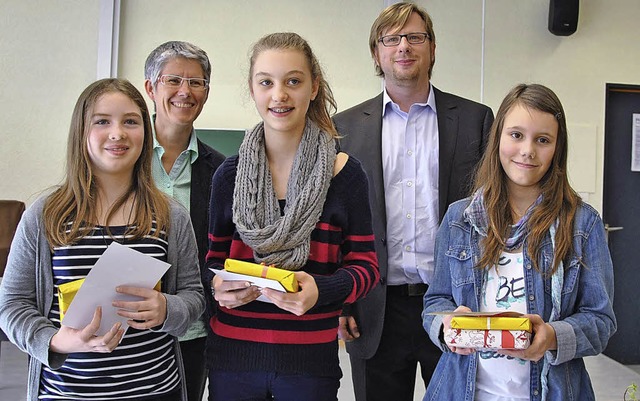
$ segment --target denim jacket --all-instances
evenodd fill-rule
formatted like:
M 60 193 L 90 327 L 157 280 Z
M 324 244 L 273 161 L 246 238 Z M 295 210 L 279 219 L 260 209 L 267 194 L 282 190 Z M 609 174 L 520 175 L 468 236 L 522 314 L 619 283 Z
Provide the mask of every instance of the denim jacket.
M 616 330 L 616 322 L 613 310 L 613 270 L 602 221 L 596 211 L 587 204 L 580 202 L 574 219 L 573 252 L 564 261 L 564 283 L 562 292 L 560 319 L 551 323 L 556 333 L 558 350 L 546 352 L 551 364 L 548 376 L 548 400 L 596 400 L 582 357 L 601 353 Z M 480 236 L 465 219 L 463 212 L 470 202 L 469 198 L 451 204 L 437 233 L 435 253 L 435 275 L 424 298 L 423 325 L 433 342 L 444 352 L 428 386 L 424 401 L 441 400 L 474 400 L 478 353 L 467 356 L 452 353 L 440 338 L 443 316 L 428 313 L 440 311 L 453 311 L 458 305 L 464 305 L 475 311 L 479 311 L 483 280 L 482 270 L 474 268 L 480 257 Z M 525 239 L 524 250 L 525 289 L 528 314 L 539 314 L 548 323 L 551 312 L 551 279 L 536 271 L 527 253 L 527 243 Z M 530 400 L 539 401 L 542 393 L 540 377 L 543 362 L 530 362 Z M 553 249 L 549 234 L 541 243 L 541 255 L 537 265 L 544 272 L 552 267 Z

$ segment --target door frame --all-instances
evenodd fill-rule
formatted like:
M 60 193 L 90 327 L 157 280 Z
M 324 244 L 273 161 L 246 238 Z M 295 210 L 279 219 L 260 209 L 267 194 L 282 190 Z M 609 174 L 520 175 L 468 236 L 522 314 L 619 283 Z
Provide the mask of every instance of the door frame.
M 614 293 L 614 307 L 616 311 L 618 323 L 618 332 L 614 335 L 609 343 L 609 347 L 604 351 L 605 354 L 624 364 L 640 364 L 640 353 L 637 347 L 637 335 L 631 332 L 637 332 L 637 323 L 630 324 L 629 318 L 636 320 L 633 303 L 637 298 L 630 295 L 628 284 L 638 276 L 629 277 L 630 273 L 627 262 L 620 262 L 620 256 L 616 252 L 616 248 L 624 246 L 625 240 L 610 248 L 613 260 L 614 255 L 619 262 L 614 261 L 614 275 L 616 283 Z M 619 110 L 623 102 L 616 100 L 614 105 L 613 95 L 622 93 L 637 94 L 640 100 L 640 84 L 630 84 L 606 83 L 604 119 L 603 185 L 602 192 L 602 217 L 607 229 L 607 235 L 612 242 L 616 241 L 616 233 L 609 236 L 609 232 L 621 230 L 621 227 L 609 227 L 609 224 L 629 225 L 633 222 L 629 220 L 621 221 L 613 221 L 617 216 L 609 215 L 614 213 L 611 194 L 621 190 L 619 186 L 621 182 L 611 183 L 612 178 L 611 174 L 615 174 L 614 163 L 618 164 L 613 150 L 614 136 L 614 124 L 619 127 L 619 123 L 614 123 L 616 116 L 615 110 Z M 629 135 L 632 128 L 632 120 L 629 119 Z M 632 99 L 631 107 L 635 109 L 635 100 Z M 631 171 L 631 162 L 628 167 Z M 640 105 L 637 112 L 640 113 Z M 629 148 L 629 156 L 632 148 Z M 629 235 L 626 233 L 618 235 Z

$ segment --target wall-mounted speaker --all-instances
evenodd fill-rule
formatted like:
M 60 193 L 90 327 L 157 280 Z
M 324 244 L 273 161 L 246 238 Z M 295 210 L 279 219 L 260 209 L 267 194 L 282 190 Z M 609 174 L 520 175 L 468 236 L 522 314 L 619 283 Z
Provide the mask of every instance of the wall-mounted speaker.
M 578 23 L 579 7 L 579 0 L 550 0 L 549 10 L 548 27 L 549 31 L 555 35 L 562 36 L 568 36 L 576 32 Z

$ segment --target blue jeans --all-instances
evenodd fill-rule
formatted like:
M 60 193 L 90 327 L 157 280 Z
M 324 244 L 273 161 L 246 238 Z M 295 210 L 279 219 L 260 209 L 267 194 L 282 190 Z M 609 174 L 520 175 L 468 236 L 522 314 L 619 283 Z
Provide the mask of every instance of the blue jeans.
M 209 401 L 296 401 L 337 401 L 337 394 L 340 383 L 338 378 L 322 377 L 254 371 L 248 372 L 216 371 L 209 371 Z

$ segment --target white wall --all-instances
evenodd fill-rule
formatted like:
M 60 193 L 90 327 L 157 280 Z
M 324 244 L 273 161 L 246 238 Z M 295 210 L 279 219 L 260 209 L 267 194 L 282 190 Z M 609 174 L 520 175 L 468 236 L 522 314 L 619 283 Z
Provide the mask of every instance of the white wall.
M 83 89 L 95 79 L 97 58 L 98 1 L 75 0 L 55 1 L 22 0 L 17 1 L 2 0 L 0 4 L 0 75 L 2 79 L 0 86 L 0 108 L 2 115 L 0 126 L 0 198 L 33 201 L 40 191 L 59 182 L 62 177 L 70 117 L 75 101 Z
M 564 104 L 570 131 L 570 175 L 573 184 L 597 209 L 601 210 L 604 106 L 605 83 L 639 83 L 640 47 L 637 38 L 640 4 L 637 0 L 582 0 L 577 33 L 567 37 L 554 36 L 547 30 L 548 0 L 417 0 L 432 14 L 437 38 L 436 60 L 433 83 L 441 89 L 483 102 L 496 110 L 505 93 L 518 82 L 540 82 L 554 89 Z M 381 84 L 374 74 L 367 43 L 370 25 L 386 2 L 381 0 L 284 0 L 262 1 L 254 0 L 214 1 L 122 0 L 118 76 L 129 79 L 142 91 L 144 59 L 154 47 L 167 40 L 188 40 L 209 52 L 213 66 L 212 93 L 196 126 L 211 128 L 247 128 L 259 120 L 246 91 L 247 53 L 250 45 L 264 34 L 277 31 L 295 31 L 307 38 L 323 64 L 341 111 L 377 94 Z M 0 70 L 6 78 L 3 83 L 0 104 L 5 111 L 0 152 L 0 197 L 32 200 L 32 194 L 57 182 L 61 176 L 69 119 L 75 100 L 83 88 L 95 78 L 99 0 L 49 1 L 0 2 Z
M 208 128 L 248 128 L 260 120 L 247 91 L 248 52 L 252 44 L 265 34 L 281 31 L 297 32 L 308 40 L 324 68 L 340 107 L 357 104 L 367 96 L 374 96 L 381 88 L 379 80 L 375 77 L 368 49 L 368 33 L 372 22 L 382 8 L 382 1 L 361 0 L 355 1 L 331 0 L 288 0 L 266 1 L 249 0 L 219 1 L 182 1 L 179 6 L 171 0 L 130 0 L 122 2 L 122 12 L 119 66 L 119 75 L 128 78 L 139 88 L 143 89 L 143 68 L 146 57 L 157 45 L 169 40 L 185 40 L 200 46 L 208 53 L 212 63 L 212 84 L 209 100 L 195 125 Z M 172 10 L 160 20 L 146 17 L 162 9 Z
M 554 36 L 544 29 L 547 19 L 546 1 L 527 1 L 493 0 L 487 2 L 486 41 L 487 42 L 485 100 L 496 109 L 501 98 L 514 81 L 541 82 L 552 88 L 563 102 L 570 133 L 569 150 L 569 173 L 573 185 L 578 191 L 589 192 L 588 201 L 601 211 L 602 199 L 602 178 L 604 147 L 604 104 L 606 83 L 640 83 L 638 68 L 640 64 L 640 45 L 638 41 L 638 20 L 640 16 L 640 2 L 633 0 L 582 0 L 577 33 L 567 37 Z

